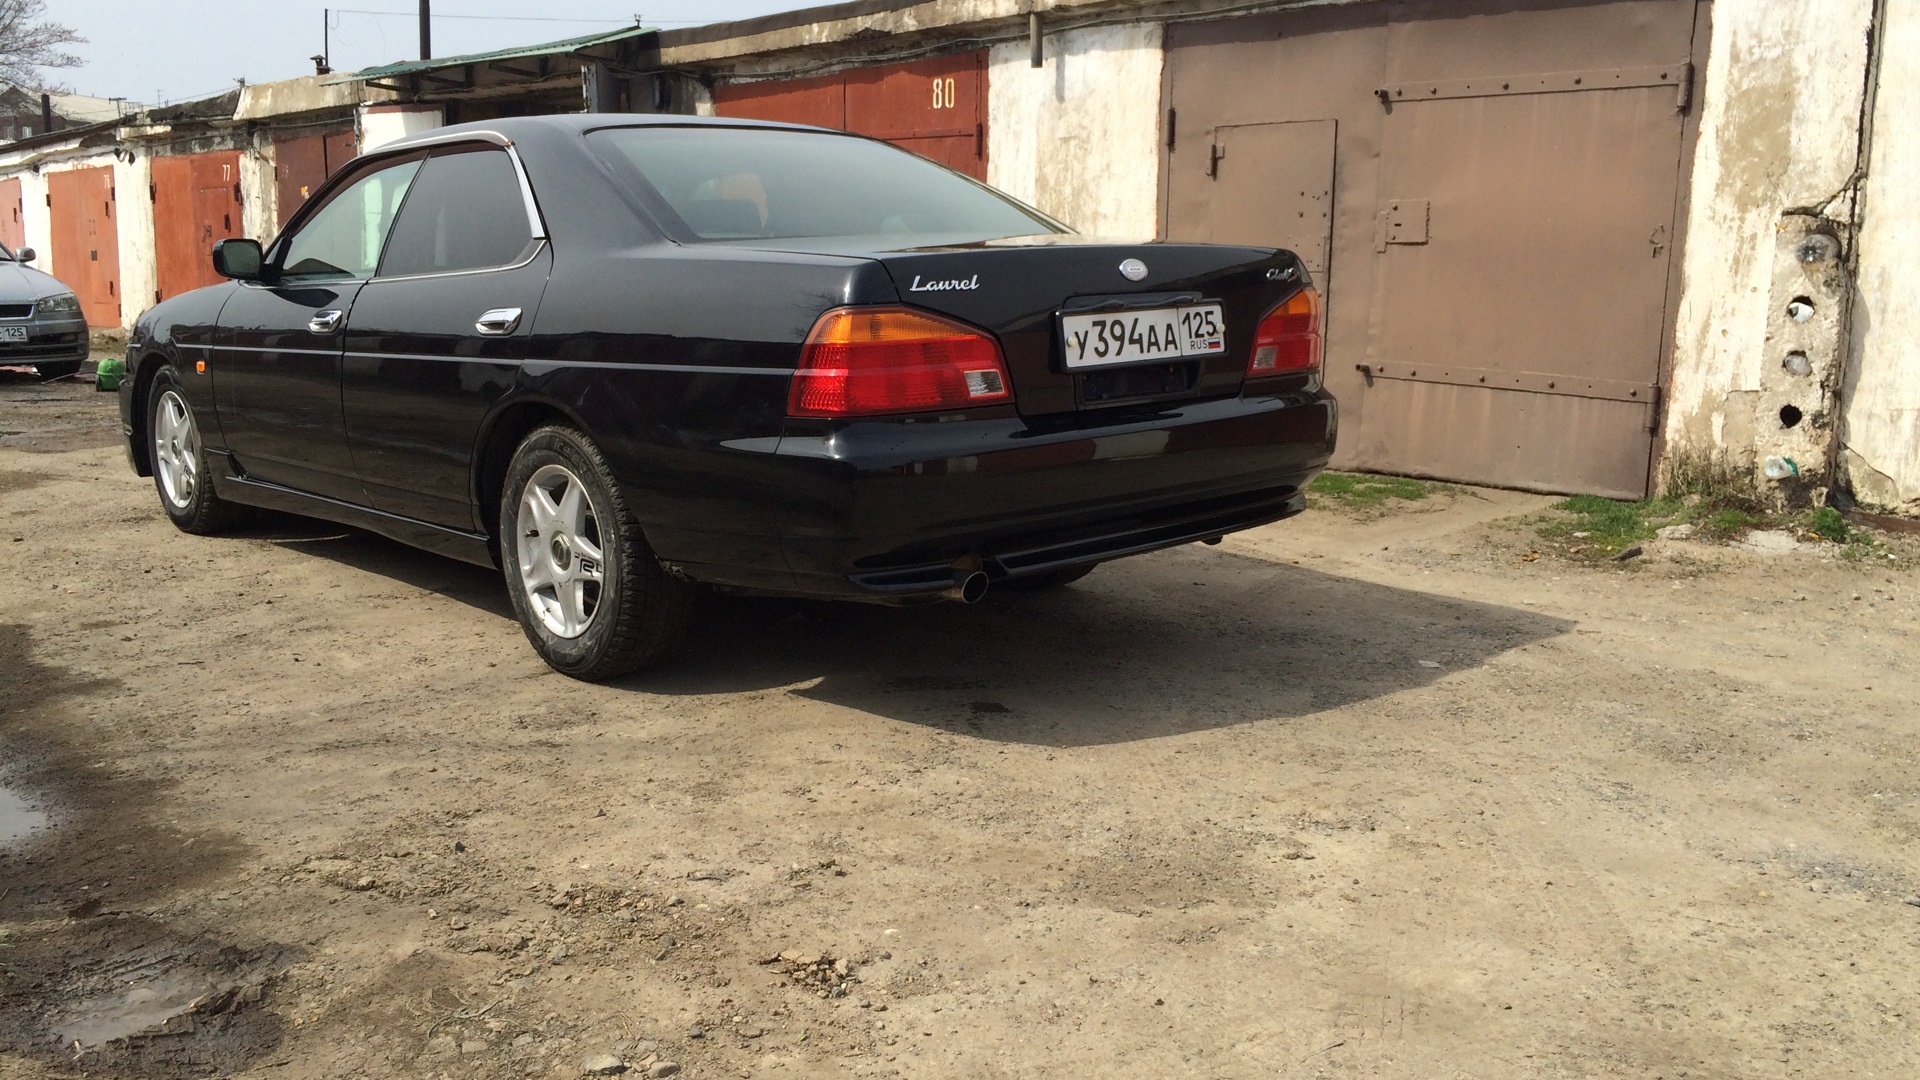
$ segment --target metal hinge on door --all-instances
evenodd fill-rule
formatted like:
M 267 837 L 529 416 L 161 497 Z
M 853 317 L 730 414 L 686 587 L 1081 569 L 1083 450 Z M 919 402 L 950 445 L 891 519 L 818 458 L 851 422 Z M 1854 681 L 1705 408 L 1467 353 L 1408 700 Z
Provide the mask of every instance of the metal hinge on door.
M 1430 200 L 1399 199 L 1389 203 L 1388 209 L 1381 212 L 1376 218 L 1376 252 L 1384 253 L 1389 245 L 1423 245 L 1429 242 L 1430 226 Z

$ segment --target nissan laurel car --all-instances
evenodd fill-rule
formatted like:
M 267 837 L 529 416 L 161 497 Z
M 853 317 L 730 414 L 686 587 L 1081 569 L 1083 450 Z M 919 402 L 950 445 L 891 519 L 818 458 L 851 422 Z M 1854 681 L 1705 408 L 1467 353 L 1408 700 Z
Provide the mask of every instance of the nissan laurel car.
M 89 354 L 89 335 L 79 301 L 74 291 L 53 277 L 26 265 L 36 258 L 32 248 L 22 248 L 17 252 L 0 244 L 0 366 L 32 367 L 41 379 L 50 380 L 75 374 Z
M 318 191 L 271 244 L 225 239 L 212 254 L 227 282 L 169 299 L 143 315 L 131 333 L 119 403 L 133 467 L 154 479 L 163 511 L 188 533 L 218 533 L 250 506 L 327 518 L 501 571 L 527 639 L 552 668 L 584 680 L 614 677 L 670 655 L 702 590 L 904 604 L 1065 585 L 1106 561 L 1243 530 L 1294 515 L 1335 445 L 1336 405 L 1322 387 L 1319 301 L 1297 256 L 1266 247 L 1091 240 L 976 181 L 881 141 L 817 128 L 704 118 L 578 115 L 504 119 L 437 129 L 354 160 Z

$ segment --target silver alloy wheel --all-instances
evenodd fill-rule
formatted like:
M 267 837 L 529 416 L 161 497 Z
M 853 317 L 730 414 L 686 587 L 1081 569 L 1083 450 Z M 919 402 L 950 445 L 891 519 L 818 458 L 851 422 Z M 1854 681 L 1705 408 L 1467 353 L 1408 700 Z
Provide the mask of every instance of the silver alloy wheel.
M 201 460 L 199 436 L 192 412 L 177 389 L 168 389 L 162 395 L 154 417 L 154 465 L 165 497 L 175 510 L 185 511 L 191 508 L 200 481 L 199 470 Z
M 599 517 L 581 481 L 564 466 L 549 463 L 535 472 L 528 482 L 520 500 L 516 524 L 518 563 L 521 581 L 529 606 L 549 632 L 562 639 L 576 639 L 588 630 L 598 609 L 604 578 L 604 561 Z

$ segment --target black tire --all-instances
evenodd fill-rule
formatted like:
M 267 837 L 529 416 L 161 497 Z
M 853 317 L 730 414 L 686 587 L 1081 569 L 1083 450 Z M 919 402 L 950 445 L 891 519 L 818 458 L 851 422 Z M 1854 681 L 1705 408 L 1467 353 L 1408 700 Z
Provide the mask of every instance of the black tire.
M 216 535 L 228 531 L 243 519 L 246 508 L 222 499 L 214 489 L 203 437 L 199 435 L 199 425 L 178 378 L 169 368 L 162 368 L 149 388 L 146 432 L 156 491 L 165 514 L 180 530 L 197 535 Z M 190 427 L 190 439 L 169 438 L 169 446 L 161 446 L 164 412 L 177 407 Z M 165 451 L 173 450 L 171 461 L 167 460 Z M 190 470 L 183 475 L 179 467 L 190 466 Z
M 498 518 L 501 561 L 514 612 L 535 651 L 556 671 L 588 682 L 626 675 L 668 658 L 684 644 L 694 611 L 696 587 L 669 574 L 654 554 L 624 501 L 603 456 L 588 437 L 566 426 L 546 426 L 529 434 L 515 451 L 505 479 Z M 551 502 L 566 507 L 565 495 L 576 481 L 586 504 L 578 523 L 562 525 L 556 516 L 543 532 L 537 519 L 522 526 L 522 504 L 536 480 Z M 534 584 L 553 572 L 575 574 L 568 582 Z M 578 583 L 570 614 L 559 590 Z M 599 580 L 584 580 L 597 564 Z M 579 554 L 598 548 L 599 560 Z M 542 592 L 551 586 L 552 600 Z M 577 623 L 582 629 L 565 633 Z
M 47 382 L 74 375 L 78 372 L 81 366 L 81 361 L 56 362 L 39 363 L 34 366 L 38 379 L 43 382 Z
M 1033 575 L 1009 578 L 1000 583 L 998 587 L 1017 592 L 1030 593 L 1060 588 L 1078 581 L 1092 572 L 1098 564 L 1065 568 Z

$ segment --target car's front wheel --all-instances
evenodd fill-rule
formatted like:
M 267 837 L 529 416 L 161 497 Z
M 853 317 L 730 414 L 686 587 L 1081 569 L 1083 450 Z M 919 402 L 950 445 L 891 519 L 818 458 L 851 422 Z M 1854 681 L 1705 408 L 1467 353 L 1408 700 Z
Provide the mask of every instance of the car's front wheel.
M 154 481 L 163 509 L 174 524 L 185 532 L 203 535 L 219 534 L 234 525 L 242 513 L 242 508 L 221 498 L 213 488 L 197 419 L 175 374 L 163 367 L 150 388 L 148 426 Z
M 521 442 L 509 467 L 500 508 L 500 547 L 504 571 L 516 615 L 533 647 L 550 666 L 567 675 L 590 681 L 617 677 L 665 659 L 683 642 L 693 610 L 694 587 L 668 574 L 653 553 L 620 494 L 604 458 L 588 437 L 570 428 L 552 425 L 536 430 Z

